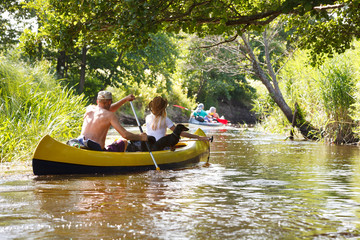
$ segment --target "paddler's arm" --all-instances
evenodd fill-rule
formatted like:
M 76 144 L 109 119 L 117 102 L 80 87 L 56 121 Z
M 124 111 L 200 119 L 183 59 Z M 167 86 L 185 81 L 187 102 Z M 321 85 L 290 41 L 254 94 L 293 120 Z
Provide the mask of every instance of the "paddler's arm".
M 112 114 L 110 122 L 111 124 L 118 133 L 124 138 L 128 140 L 139 141 L 148 141 L 148 138 L 146 133 L 136 134 L 130 132 L 125 129 L 119 122 L 115 114 Z
M 109 111 L 114 112 L 115 112 L 125 103 L 129 101 L 133 101 L 135 98 L 135 96 L 131 94 L 129 95 L 124 98 L 120 100 L 115 103 L 111 104 Z
M 186 132 L 183 131 L 180 135 L 180 136 L 190 138 L 196 139 L 207 142 L 208 141 L 210 141 L 210 138 L 205 136 L 200 136 Z M 174 125 L 170 128 L 173 132 L 175 128 L 175 126 Z

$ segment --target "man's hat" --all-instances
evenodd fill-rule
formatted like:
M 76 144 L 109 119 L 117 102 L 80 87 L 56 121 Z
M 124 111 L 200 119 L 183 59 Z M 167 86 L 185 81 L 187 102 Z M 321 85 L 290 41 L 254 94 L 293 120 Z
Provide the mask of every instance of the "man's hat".
M 98 94 L 97 99 L 100 100 L 112 100 L 112 93 L 107 91 L 100 91 Z

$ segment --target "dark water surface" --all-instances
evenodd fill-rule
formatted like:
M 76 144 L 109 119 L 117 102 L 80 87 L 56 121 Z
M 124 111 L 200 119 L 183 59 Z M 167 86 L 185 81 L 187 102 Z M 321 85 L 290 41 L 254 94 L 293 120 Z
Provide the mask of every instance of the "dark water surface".
M 235 129 L 205 128 L 206 134 L 214 136 L 214 141 L 211 145 L 210 167 L 205 167 L 201 164 L 196 167 L 173 171 L 151 171 L 127 175 L 95 176 L 70 176 L 34 177 L 30 170 L 8 175 L 1 174 L 0 182 L 0 239 L 195 239 L 360 239 L 360 149 L 355 146 L 329 146 L 319 143 L 300 141 L 285 141 L 283 136 L 261 134 L 251 130 Z

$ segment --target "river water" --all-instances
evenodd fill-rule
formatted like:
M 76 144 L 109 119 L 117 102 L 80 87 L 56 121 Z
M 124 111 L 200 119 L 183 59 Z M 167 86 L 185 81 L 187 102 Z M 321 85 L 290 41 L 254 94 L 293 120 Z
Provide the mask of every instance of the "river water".
M 0 180 L 0 239 L 360 239 L 360 149 L 356 146 L 330 146 L 319 143 L 303 141 L 286 141 L 284 136 L 262 134 L 249 129 L 221 128 L 204 128 L 206 134 L 215 136 L 211 147 L 210 166 L 199 165 L 195 167 L 178 170 L 156 171 L 122 175 L 64 176 L 36 177 L 31 173 L 31 167 L 12 174 L 2 174 Z M 191 124 L 191 132 L 196 129 Z

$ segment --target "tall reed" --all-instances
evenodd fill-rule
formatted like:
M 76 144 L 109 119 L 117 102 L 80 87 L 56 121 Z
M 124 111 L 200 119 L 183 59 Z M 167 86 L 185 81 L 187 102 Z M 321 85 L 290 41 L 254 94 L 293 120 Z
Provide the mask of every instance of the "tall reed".
M 350 115 L 351 109 L 354 103 L 355 81 L 354 71 L 350 65 L 351 60 L 344 57 L 337 57 L 324 65 L 319 70 L 319 90 L 328 120 L 328 124 L 325 126 L 327 135 L 329 140 L 338 144 L 352 142 L 354 139 L 352 128 L 353 128 L 353 121 Z
M 50 72 L 50 65 L 46 62 L 37 63 L 34 67 L 29 66 L 19 61 L 15 62 L 4 56 L 0 56 L 0 147 L 1 151 L 0 156 L 1 162 L 7 162 L 19 160 L 29 160 L 38 142 L 44 135 L 48 134 L 60 140 L 64 140 L 75 136 L 79 134 L 82 122 L 81 120 L 86 102 L 83 96 L 76 96 L 72 90 L 60 86 L 60 83 L 55 80 Z

